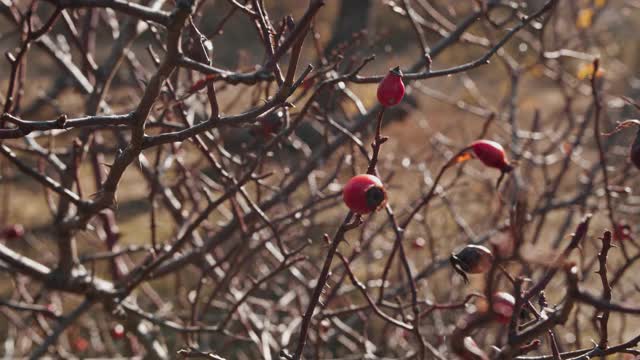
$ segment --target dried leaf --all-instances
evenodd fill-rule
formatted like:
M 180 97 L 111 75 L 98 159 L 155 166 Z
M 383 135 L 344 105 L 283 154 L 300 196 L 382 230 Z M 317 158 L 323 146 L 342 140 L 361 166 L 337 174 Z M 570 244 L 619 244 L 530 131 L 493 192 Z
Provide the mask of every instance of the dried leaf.
M 590 8 L 586 8 L 588 9 L 583 9 L 579 11 L 578 16 L 576 20 L 576 26 L 580 29 L 586 29 L 592 26 L 594 11 Z
M 459 155 L 455 158 L 454 162 L 457 164 L 462 163 L 471 159 L 472 157 L 472 156 L 469 152 L 465 152 L 465 153 Z

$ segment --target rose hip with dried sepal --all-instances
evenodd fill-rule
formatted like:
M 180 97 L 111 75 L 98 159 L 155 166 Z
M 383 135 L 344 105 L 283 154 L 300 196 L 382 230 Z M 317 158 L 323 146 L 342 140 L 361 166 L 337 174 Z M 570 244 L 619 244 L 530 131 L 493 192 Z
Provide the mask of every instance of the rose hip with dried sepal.
M 387 195 L 381 180 L 375 176 L 367 174 L 363 174 L 352 177 L 344 187 L 343 192 L 343 200 L 350 210 L 358 214 L 367 214 L 379 209 L 386 203 Z
M 470 147 L 475 156 L 486 166 L 499 169 L 502 173 L 507 173 L 513 170 L 513 168 L 508 161 L 503 147 L 499 143 L 489 140 L 483 140 L 474 141 L 470 146 Z
M 468 283 L 468 279 L 467 274 L 478 274 L 486 272 L 491 268 L 494 257 L 491 251 L 486 247 L 479 245 L 475 245 L 468 245 L 458 252 L 451 255 L 450 260 L 451 264 L 456 272 L 461 275 L 466 283 Z
M 496 183 L 496 189 L 500 185 L 505 175 L 513 170 L 513 166 L 508 161 L 503 147 L 499 143 L 489 140 L 483 140 L 474 141 L 468 148 L 486 166 L 499 169 L 501 173 Z
M 379 83 L 377 91 L 377 97 L 380 104 L 386 107 L 397 105 L 403 99 L 405 92 L 405 86 L 402 80 L 403 75 L 399 67 L 390 70 L 383 80 Z

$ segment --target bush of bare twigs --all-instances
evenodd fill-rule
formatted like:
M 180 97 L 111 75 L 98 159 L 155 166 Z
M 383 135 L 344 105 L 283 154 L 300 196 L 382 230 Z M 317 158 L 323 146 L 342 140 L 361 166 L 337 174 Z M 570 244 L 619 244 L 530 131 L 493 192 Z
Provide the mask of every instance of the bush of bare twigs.
M 362 359 L 540 359 L 640 358 L 638 290 L 640 197 L 637 192 L 640 142 L 631 151 L 637 121 L 624 121 L 638 116 L 640 48 L 632 39 L 639 30 L 640 4 L 635 0 L 542 1 L 348 0 L 269 1 L 261 0 L 0 0 L 0 41 L 5 59 L 0 71 L 0 322 L 0 353 L 6 358 L 61 358 Z M 376 212 L 361 215 L 349 211 L 342 200 L 342 187 L 353 175 L 366 173 L 380 177 L 389 199 Z M 398 65 L 407 93 L 398 106 L 382 107 L 374 96 L 379 82 Z M 358 209 L 378 207 L 361 193 L 354 194 Z

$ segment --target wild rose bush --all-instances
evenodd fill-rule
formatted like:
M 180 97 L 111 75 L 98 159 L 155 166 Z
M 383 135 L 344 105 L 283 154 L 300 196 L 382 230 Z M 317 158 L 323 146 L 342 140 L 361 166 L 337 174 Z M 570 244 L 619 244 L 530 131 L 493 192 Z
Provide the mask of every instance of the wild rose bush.
M 0 72 L 0 188 L 1 352 L 6 358 L 77 357 L 354 359 L 368 358 L 469 359 L 584 359 L 611 355 L 629 359 L 639 356 L 638 236 L 640 138 L 635 138 L 638 112 L 638 46 L 630 40 L 639 29 L 640 4 L 632 0 L 557 1 L 338 1 L 190 0 L 129 2 L 118 0 L 0 0 L 4 64 Z M 342 187 L 359 173 L 358 187 Z

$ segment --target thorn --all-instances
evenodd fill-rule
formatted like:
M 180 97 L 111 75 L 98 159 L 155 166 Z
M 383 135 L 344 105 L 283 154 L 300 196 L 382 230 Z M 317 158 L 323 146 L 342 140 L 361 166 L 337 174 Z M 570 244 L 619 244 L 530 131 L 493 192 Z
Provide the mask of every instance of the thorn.
M 67 115 L 65 114 L 61 114 L 56 120 L 56 124 L 60 129 L 64 129 L 66 124 L 67 119 Z

